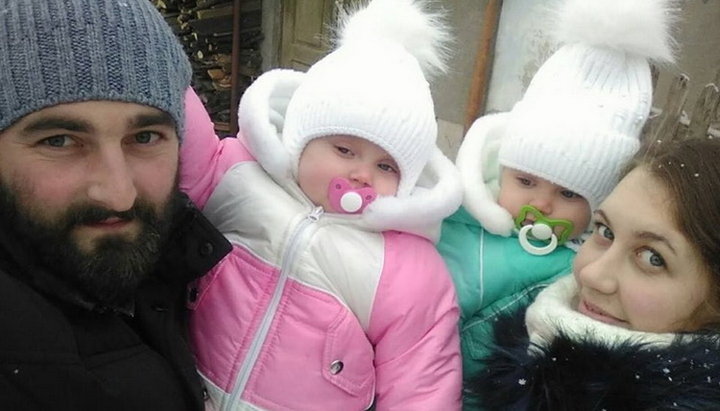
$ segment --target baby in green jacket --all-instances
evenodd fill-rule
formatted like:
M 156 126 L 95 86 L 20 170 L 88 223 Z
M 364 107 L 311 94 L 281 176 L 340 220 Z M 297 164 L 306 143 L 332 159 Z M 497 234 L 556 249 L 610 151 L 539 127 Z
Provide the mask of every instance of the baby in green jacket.
M 489 115 L 477 119 L 469 130 L 459 151 L 456 163 L 462 175 L 465 192 L 463 207 L 443 222 L 442 233 L 438 247 L 453 277 L 461 310 L 460 328 L 465 379 L 470 378 L 481 369 L 492 321 L 498 314 L 528 303 L 544 287 L 560 276 L 569 274 L 575 252 L 589 226 L 591 213 L 616 185 L 621 168 L 639 148 L 641 131 L 650 111 L 652 98 L 652 85 L 649 60 L 668 61 L 672 58 L 665 33 L 657 34 L 655 42 L 664 41 L 664 47 L 651 48 L 623 37 L 621 27 L 598 32 L 592 22 L 603 17 L 577 13 L 579 0 L 565 0 L 558 14 L 557 37 L 561 46 L 538 70 L 521 100 L 509 112 Z M 646 25 L 653 16 L 637 15 L 636 22 Z

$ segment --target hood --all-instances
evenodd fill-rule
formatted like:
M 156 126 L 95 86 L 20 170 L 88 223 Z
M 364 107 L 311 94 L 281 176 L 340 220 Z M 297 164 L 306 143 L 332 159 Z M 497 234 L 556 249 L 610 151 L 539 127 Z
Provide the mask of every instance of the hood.
M 275 182 L 301 201 L 310 202 L 305 196 L 296 194 L 301 193 L 294 175 L 291 155 L 283 143 L 282 135 L 286 110 L 295 91 L 305 78 L 305 73 L 286 69 L 276 69 L 263 74 L 245 91 L 238 109 L 239 134 L 244 138 L 250 152 Z M 438 241 L 441 221 L 451 214 L 460 206 L 462 199 L 462 187 L 458 171 L 449 159 L 436 147 L 430 160 L 423 170 L 409 197 L 381 197 L 369 205 L 362 214 L 357 216 L 357 223 L 364 228 L 374 231 L 396 230 L 422 236 L 434 242 Z
M 488 232 L 506 237 L 513 233 L 514 223 L 511 214 L 497 203 L 497 196 L 499 191 L 500 169 L 498 154 L 508 121 L 509 113 L 498 113 L 484 116 L 477 119 L 466 134 L 457 155 L 456 164 L 460 174 L 464 193 L 463 206 Z
M 500 185 L 500 174 L 501 168 L 498 155 L 503 137 L 510 118 L 510 111 L 482 116 L 476 120 L 466 134 L 457 156 L 456 164 L 459 171 L 463 188 L 463 207 L 471 216 L 477 220 L 484 229 L 493 234 L 508 237 L 515 233 L 513 217 L 509 212 L 500 206 L 497 201 Z M 592 224 L 590 224 L 587 231 L 577 238 L 567 241 L 564 246 L 576 252 L 592 232 Z

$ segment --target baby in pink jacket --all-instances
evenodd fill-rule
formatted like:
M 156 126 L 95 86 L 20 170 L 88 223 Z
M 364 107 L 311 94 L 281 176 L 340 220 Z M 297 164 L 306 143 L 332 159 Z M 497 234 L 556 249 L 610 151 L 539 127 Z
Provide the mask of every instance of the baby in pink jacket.
M 435 245 L 442 219 L 452 213 L 461 203 L 461 186 L 453 164 L 435 146 L 437 127 L 426 72 L 443 67 L 440 48 L 446 35 L 433 16 L 412 0 L 376 0 L 344 21 L 339 47 L 305 72 L 274 70 L 260 76 L 245 93 L 239 107 L 240 137 L 217 140 L 201 103 L 191 90 L 187 97 L 186 140 L 183 144 L 181 186 L 234 246 L 230 254 L 190 290 L 191 342 L 213 406 L 219 409 L 332 410 L 393 409 L 451 410 L 460 408 L 461 366 L 457 328 L 458 314 L 452 282 Z

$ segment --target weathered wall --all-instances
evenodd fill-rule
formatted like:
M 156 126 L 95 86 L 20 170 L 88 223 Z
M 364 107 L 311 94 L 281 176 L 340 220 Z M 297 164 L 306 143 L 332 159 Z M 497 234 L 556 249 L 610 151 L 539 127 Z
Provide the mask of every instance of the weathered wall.
M 546 35 L 545 21 L 541 17 L 537 7 L 547 7 L 560 0 L 505 0 L 499 25 L 486 112 L 508 111 L 521 96 L 538 67 L 553 51 L 553 45 Z M 453 159 L 462 138 L 465 118 L 479 38 L 482 30 L 483 14 L 488 0 L 436 0 L 434 6 L 445 9 L 456 39 L 450 72 L 445 76 L 437 79 L 432 85 L 440 129 L 439 145 Z M 712 81 L 720 65 L 720 0 L 680 0 L 682 11 L 676 37 L 681 47 L 678 56 L 678 65 L 662 72 L 654 100 L 664 102 L 669 81 L 674 73 L 686 72 L 691 80 L 688 99 L 693 102 L 703 86 Z M 277 66 L 278 22 L 282 0 L 263 0 L 265 41 L 263 45 L 264 69 Z
M 552 52 L 554 46 L 548 38 L 538 7 L 547 7 L 560 0 L 505 0 L 499 25 L 492 75 L 486 108 L 486 112 L 508 111 L 521 96 L 538 67 Z M 451 74 L 436 84 L 435 91 L 438 117 L 440 121 L 444 149 L 450 156 L 454 156 L 460 141 L 467 103 L 476 50 L 486 1 L 474 0 L 442 1 L 448 11 L 457 36 L 456 53 Z M 693 102 L 703 86 L 712 81 L 720 65 L 720 0 L 686 0 L 681 2 L 681 20 L 677 26 L 676 37 L 680 45 L 677 66 L 662 71 L 655 98 L 656 102 L 664 102 L 669 81 L 673 75 L 682 72 L 687 73 L 691 80 L 688 100 Z

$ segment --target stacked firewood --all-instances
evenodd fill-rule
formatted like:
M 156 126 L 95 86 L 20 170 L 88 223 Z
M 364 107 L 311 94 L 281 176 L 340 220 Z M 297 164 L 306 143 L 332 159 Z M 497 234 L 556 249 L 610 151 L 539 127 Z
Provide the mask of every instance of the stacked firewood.
M 151 0 L 164 16 L 183 44 L 190 58 L 194 70 L 193 87 L 204 102 L 219 132 L 224 133 L 230 132 L 231 117 L 235 115 L 237 101 L 232 102 L 233 96 L 237 99 L 247 87 L 260 73 L 260 44 L 262 40 L 261 19 L 262 0 Z M 233 56 L 233 34 L 236 38 L 237 45 Z M 233 64 L 235 64 L 235 75 L 233 75 Z

